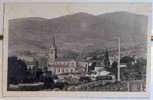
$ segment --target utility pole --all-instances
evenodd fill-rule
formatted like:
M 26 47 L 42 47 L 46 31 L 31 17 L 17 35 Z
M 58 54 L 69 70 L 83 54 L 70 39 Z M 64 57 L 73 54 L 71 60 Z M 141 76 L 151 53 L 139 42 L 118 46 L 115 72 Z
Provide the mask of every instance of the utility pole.
M 118 73 L 117 78 L 118 76 L 118 81 L 120 81 L 120 37 L 117 38 L 118 42 Z

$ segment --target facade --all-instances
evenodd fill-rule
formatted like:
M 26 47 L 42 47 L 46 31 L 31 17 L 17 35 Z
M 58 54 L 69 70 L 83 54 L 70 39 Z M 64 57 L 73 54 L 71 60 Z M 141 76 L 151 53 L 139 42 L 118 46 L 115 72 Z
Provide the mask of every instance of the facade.
M 69 67 L 65 65 L 55 65 L 57 64 L 50 66 L 48 68 L 49 71 L 52 71 L 52 73 L 57 75 L 62 74 L 71 73 L 75 73 L 76 71 L 77 70 L 73 67 Z
M 78 66 L 83 67 L 84 67 L 84 68 L 89 66 L 89 63 L 86 61 L 80 61 L 78 60 L 77 62 Z
M 53 64 L 52 65 L 48 65 L 48 70 L 53 72 L 53 74 L 58 74 L 56 75 L 61 74 L 68 73 L 72 73 L 76 72 L 77 62 L 75 60 L 71 59 L 56 58 Z

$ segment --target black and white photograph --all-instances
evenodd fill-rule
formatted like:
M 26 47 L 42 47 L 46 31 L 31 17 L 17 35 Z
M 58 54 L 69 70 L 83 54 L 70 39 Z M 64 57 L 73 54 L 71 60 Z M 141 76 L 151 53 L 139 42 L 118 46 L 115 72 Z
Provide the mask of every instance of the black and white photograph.
M 53 4 L 41 3 L 35 4 L 29 3 L 25 4 L 19 3 L 12 3 L 8 4 L 5 4 L 5 23 L 6 31 L 8 34 L 8 41 L 7 65 L 6 81 L 7 91 L 51 91 L 78 92 L 147 92 L 147 81 L 148 53 L 147 39 L 149 26 L 149 20 L 150 10 L 147 4 L 101 4 L 83 4 L 79 3 L 77 4 L 69 3 Z

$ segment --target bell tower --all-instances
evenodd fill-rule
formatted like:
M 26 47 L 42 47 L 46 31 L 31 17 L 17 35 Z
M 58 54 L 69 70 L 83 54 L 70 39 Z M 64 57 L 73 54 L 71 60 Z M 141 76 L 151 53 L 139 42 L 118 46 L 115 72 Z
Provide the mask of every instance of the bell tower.
M 53 36 L 51 41 L 51 45 L 49 49 L 48 56 L 48 64 L 50 65 L 54 64 L 55 60 L 57 57 L 57 50 L 55 41 L 55 37 Z

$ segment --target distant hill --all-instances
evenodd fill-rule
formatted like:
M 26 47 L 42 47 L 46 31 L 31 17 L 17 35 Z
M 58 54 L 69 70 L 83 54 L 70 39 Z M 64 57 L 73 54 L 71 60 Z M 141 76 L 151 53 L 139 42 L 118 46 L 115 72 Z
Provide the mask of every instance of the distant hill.
M 113 47 L 117 47 L 117 41 L 112 39 L 115 37 L 120 37 L 121 39 L 121 47 L 127 48 L 138 45 L 145 45 L 145 34 L 147 31 L 147 17 L 143 15 L 139 15 L 127 12 L 120 12 L 106 13 L 99 15 L 96 16 L 91 14 L 79 12 L 74 14 L 70 15 L 63 16 L 51 19 L 48 19 L 36 17 L 23 18 L 15 19 L 11 19 L 9 22 L 9 56 L 13 55 L 17 55 L 24 54 L 24 52 L 42 53 L 46 52 L 50 45 L 52 36 L 55 35 L 57 47 L 58 47 L 58 50 L 61 54 L 70 50 L 70 51 L 81 52 L 89 52 L 93 50 L 100 49 L 102 49 L 106 47 L 113 48 Z

